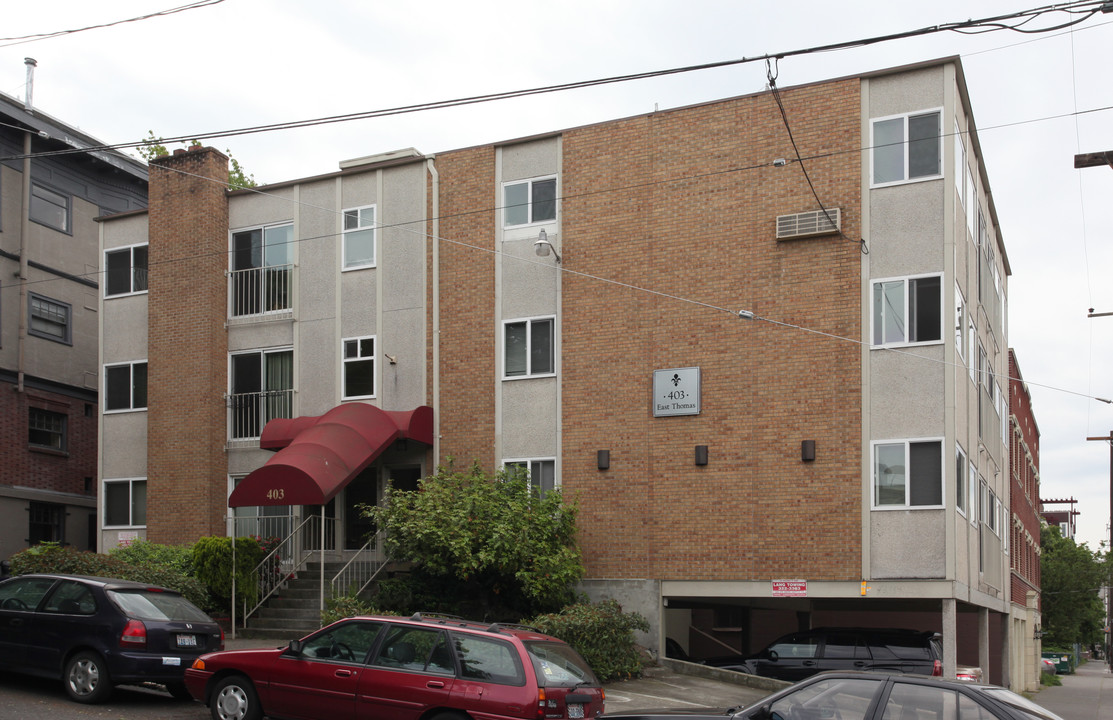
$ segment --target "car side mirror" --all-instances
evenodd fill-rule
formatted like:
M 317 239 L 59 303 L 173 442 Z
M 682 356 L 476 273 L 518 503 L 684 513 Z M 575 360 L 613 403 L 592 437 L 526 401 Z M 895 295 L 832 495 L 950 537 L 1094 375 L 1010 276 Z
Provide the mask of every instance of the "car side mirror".
M 303 654 L 304 642 L 298 638 L 289 642 L 286 652 L 296 656 L 300 656 Z
M 764 704 L 750 717 L 754 720 L 771 720 L 772 717 L 771 704 Z
M 776 662 L 779 658 L 778 653 L 774 650 L 770 650 L 768 654 L 768 660 Z

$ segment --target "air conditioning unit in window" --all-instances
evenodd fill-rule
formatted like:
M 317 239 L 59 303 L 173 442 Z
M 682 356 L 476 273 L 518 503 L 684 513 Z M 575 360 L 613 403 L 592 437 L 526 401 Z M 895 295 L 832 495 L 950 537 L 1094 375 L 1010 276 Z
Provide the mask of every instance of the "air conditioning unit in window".
M 780 240 L 809 237 L 827 234 L 838 233 L 841 228 L 841 214 L 839 208 L 829 208 L 825 210 L 819 210 L 781 216 L 777 216 L 776 238 Z

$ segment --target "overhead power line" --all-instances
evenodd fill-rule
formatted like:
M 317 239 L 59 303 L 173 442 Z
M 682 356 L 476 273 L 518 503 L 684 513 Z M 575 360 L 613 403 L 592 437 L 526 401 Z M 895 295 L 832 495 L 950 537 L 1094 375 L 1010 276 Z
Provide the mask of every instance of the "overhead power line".
M 165 16 L 222 3 L 225 0 L 197 0 L 185 5 L 130 18 L 66 30 L 4 38 L 0 38 L 0 47 L 8 47 L 98 29 Z
M 929 26 L 918 29 L 854 40 L 735 59 L 624 75 L 451 99 L 324 117 L 161 138 L 156 141 L 163 144 L 206 140 L 309 127 L 442 109 L 523 97 L 641 80 L 824 52 L 831 52 L 943 32 L 954 32 L 969 34 L 1007 30 L 1031 34 L 1055 31 L 1078 24 L 1101 12 L 1113 12 L 1113 3 L 1106 0 L 1076 0 L 1063 4 L 1042 6 L 1007 14 Z M 147 139 L 94 147 L 73 148 L 35 153 L 31 157 L 43 157 L 83 152 L 126 149 L 149 145 L 151 140 Z M 1051 13 L 1071 16 L 1069 20 L 1050 27 L 1026 28 L 1027 24 L 1040 17 Z M 24 155 L 12 155 L 0 159 L 7 160 L 23 159 Z

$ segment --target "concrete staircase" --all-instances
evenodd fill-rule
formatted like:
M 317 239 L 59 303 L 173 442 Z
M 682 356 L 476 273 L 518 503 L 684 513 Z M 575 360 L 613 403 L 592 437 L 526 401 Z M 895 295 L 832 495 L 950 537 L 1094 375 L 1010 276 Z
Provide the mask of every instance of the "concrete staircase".
M 315 559 L 296 573 L 296 579 L 290 580 L 279 592 L 277 597 L 273 596 L 247 620 L 247 628 L 237 628 L 237 637 L 287 641 L 301 637 L 320 628 L 320 563 Z M 325 595 L 326 601 L 331 593 L 330 581 L 343 566 L 343 562 L 325 562 Z

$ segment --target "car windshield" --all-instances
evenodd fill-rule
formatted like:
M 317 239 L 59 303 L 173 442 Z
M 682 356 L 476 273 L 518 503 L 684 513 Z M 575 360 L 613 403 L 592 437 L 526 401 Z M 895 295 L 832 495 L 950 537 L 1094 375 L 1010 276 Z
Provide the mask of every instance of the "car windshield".
M 528 641 L 524 643 L 533 665 L 539 686 L 544 687 L 560 687 L 599 686 L 599 682 L 591 669 L 579 654 L 569 646 L 562 643 L 543 641 Z
M 159 621 L 192 622 L 212 622 L 208 616 L 184 598 L 174 593 L 141 589 L 139 590 L 113 591 L 109 590 L 107 594 L 129 617 L 146 620 Z
M 986 687 L 982 690 L 987 696 L 991 697 L 1020 711 L 1026 716 L 1035 720 L 1061 720 L 1063 719 L 1050 711 L 1007 689 L 996 687 Z

